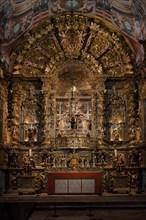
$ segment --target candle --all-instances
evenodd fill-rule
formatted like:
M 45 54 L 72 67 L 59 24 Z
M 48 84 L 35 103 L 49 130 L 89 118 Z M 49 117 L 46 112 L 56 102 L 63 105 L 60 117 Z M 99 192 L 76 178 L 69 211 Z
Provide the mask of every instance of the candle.
M 117 150 L 115 148 L 114 152 L 116 158 L 117 156 Z
M 33 150 L 29 149 L 29 154 L 30 158 L 32 155 L 32 151 Z

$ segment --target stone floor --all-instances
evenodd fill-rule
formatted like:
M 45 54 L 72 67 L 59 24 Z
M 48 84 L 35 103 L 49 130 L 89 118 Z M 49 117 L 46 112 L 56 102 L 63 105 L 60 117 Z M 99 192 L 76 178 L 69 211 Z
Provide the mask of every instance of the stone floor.
M 93 214 L 93 216 L 88 216 L 88 211 L 80 211 L 80 213 L 75 212 L 71 212 L 69 213 L 64 210 L 64 212 L 59 212 L 57 217 L 53 216 L 51 216 L 51 213 L 46 211 L 37 211 L 33 213 L 29 220 L 115 220 L 113 219 L 118 220 L 145 220 L 146 218 L 146 210 L 119 210 L 115 209 L 117 210 L 100 210 L 92 212 L 91 215 Z
M 122 220 L 146 220 L 146 194 L 119 194 L 115 195 L 111 194 L 103 194 L 102 196 L 94 195 L 49 195 L 45 194 L 31 195 L 5 194 L 5 195 L 0 196 L 0 205 L 6 204 L 10 204 L 9 210 L 10 216 L 18 211 L 18 215 L 11 218 L 4 217 L 0 219 L 3 220 L 12 219 L 17 220 L 69 220 Z M 24 219 L 24 213 L 27 213 L 26 217 Z

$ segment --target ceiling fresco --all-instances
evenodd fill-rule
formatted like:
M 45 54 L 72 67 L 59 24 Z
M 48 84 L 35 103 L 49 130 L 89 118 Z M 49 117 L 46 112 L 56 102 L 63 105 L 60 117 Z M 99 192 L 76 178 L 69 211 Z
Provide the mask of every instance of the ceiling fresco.
M 41 20 L 45 18 L 51 17 L 68 11 L 72 11 L 92 15 L 96 15 L 104 19 L 110 21 L 114 25 L 118 27 L 131 40 L 131 44 L 133 44 L 133 47 L 137 54 L 137 63 L 143 59 L 143 51 L 142 46 L 139 42 L 139 40 L 146 40 L 146 0 L 89 0 L 82 1 L 84 0 L 31 0 L 33 1 L 25 0 L 0 0 L 0 27 L 1 49 L 1 55 L 5 54 L 9 63 L 8 58 L 11 53 L 12 49 L 19 38 L 29 29 L 35 24 Z

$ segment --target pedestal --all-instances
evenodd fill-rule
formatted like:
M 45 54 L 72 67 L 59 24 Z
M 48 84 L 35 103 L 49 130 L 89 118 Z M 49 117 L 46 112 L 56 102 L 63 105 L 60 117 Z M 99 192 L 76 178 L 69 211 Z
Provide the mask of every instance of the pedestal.
M 116 193 L 129 193 L 128 180 L 128 176 L 126 175 L 117 175 L 113 176 L 113 192 Z
M 20 187 L 18 192 L 20 193 L 18 194 L 31 194 L 35 193 L 34 182 L 34 177 L 30 175 L 23 175 L 21 176 L 20 177 Z

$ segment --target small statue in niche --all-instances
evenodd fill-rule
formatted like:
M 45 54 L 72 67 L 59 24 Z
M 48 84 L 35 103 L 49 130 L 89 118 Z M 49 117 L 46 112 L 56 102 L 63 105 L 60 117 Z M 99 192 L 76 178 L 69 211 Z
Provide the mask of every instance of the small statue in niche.
M 117 156 L 117 160 L 116 158 L 114 162 L 115 163 L 115 167 L 117 174 L 124 174 L 124 169 L 123 168 L 125 164 L 125 155 L 123 153 L 119 153 Z
M 42 162 L 43 165 L 46 164 L 46 160 L 48 159 L 48 155 L 47 151 L 45 151 L 41 154 Z
M 79 164 L 77 156 L 73 153 L 72 157 L 69 164 L 69 167 L 75 169 L 77 167 L 78 167 Z
M 113 182 L 112 171 L 106 170 L 105 170 L 103 178 L 104 180 L 103 184 L 104 182 L 104 187 L 107 192 L 111 192 L 113 189 Z
M 8 160 L 9 166 L 16 167 L 18 164 L 18 157 L 17 153 L 13 150 L 10 150 L 8 154 Z
M 32 156 L 30 156 L 27 154 L 26 153 L 23 157 L 24 171 L 26 173 L 31 174 L 32 172 L 32 168 L 36 167 L 35 166 L 35 163 Z
M 118 156 L 118 158 L 117 163 L 122 166 L 125 164 L 125 155 L 122 153 L 121 152 Z
M 65 124 L 65 120 L 64 116 L 63 116 L 59 118 L 58 122 L 58 126 L 59 130 L 64 130 Z
M 137 126 L 136 129 L 136 140 L 138 143 L 141 139 L 141 130 L 139 126 Z
M 142 133 L 141 128 L 141 122 L 140 118 L 136 118 L 135 124 L 136 130 L 135 128 L 136 136 L 136 140 L 138 143 L 141 139 L 141 131 Z
M 101 164 L 104 164 L 106 161 L 106 153 L 104 152 L 102 152 L 100 156 Z
M 97 162 L 101 164 L 105 164 L 107 157 L 106 153 L 103 151 L 98 153 L 97 154 L 96 159 L 97 157 Z
M 141 158 L 141 152 L 137 149 L 135 149 L 130 156 L 130 164 L 134 166 L 137 165 L 139 165 Z
M 137 143 L 141 141 L 141 125 L 140 127 L 141 123 L 141 122 L 139 118 L 137 118 L 134 125 L 131 126 L 130 130 L 130 134 L 131 138 L 136 140 Z
M 46 183 L 47 180 L 45 174 L 46 173 L 40 172 L 35 172 L 34 175 L 35 179 L 34 177 L 34 182 L 35 188 L 37 193 L 40 193 L 44 191 L 45 187 L 47 182 Z
M 133 171 L 129 171 L 128 174 L 130 187 L 133 188 L 137 187 L 137 182 L 138 176 L 136 171 L 132 170 Z
M 35 141 L 36 135 L 36 127 L 34 127 L 31 125 L 27 130 L 27 135 L 28 141 Z
M 77 128 L 77 124 L 76 126 L 77 123 L 76 120 L 74 116 L 72 116 L 70 121 L 71 127 L 71 129 L 76 129 Z
M 86 137 L 90 138 L 90 133 L 88 132 L 86 136 Z
M 57 134 L 58 139 L 59 138 L 63 137 L 62 136 L 60 132 Z
M 119 130 L 116 128 L 114 128 L 112 134 L 112 140 L 115 141 L 119 141 L 120 139 Z
M 12 130 L 12 134 L 14 138 L 15 137 L 17 136 L 17 128 L 15 126 Z
M 23 157 L 24 171 L 26 173 L 31 173 L 31 169 L 30 165 L 29 156 L 28 154 L 25 154 Z
M 17 189 L 19 186 L 19 180 L 18 182 L 20 175 L 21 174 L 15 171 L 11 173 L 10 176 L 10 185 L 12 189 Z
M 48 157 L 47 160 L 50 165 L 53 166 L 53 162 L 55 158 L 55 154 L 53 150 L 54 149 L 50 149 L 49 153 L 48 151 L 47 153 Z
M 35 162 L 33 158 L 33 156 L 29 156 L 29 158 L 30 164 L 32 168 L 35 168 Z
M 130 135 L 132 139 L 134 139 L 136 135 L 135 126 L 132 126 L 130 129 Z
M 98 133 L 102 136 L 106 135 L 105 134 L 106 129 L 104 128 L 102 128 L 98 130 Z
M 82 124 L 83 130 L 88 130 L 89 128 L 89 119 L 85 117 L 83 117 Z
M 4 78 L 3 77 L 3 70 L 1 66 L 0 68 L 0 79 Z

